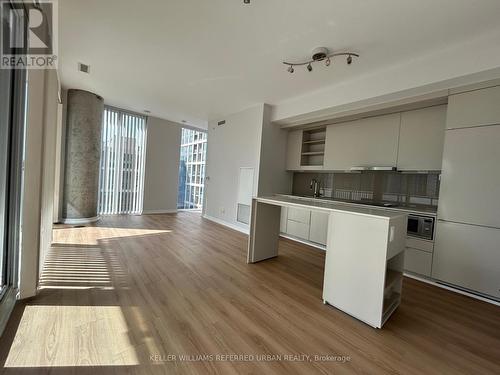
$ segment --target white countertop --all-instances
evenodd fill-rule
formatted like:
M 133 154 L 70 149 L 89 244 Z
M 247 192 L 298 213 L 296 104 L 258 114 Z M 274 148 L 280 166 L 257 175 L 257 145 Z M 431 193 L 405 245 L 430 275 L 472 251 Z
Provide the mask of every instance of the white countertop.
M 332 201 L 316 199 L 317 200 L 309 199 L 304 199 L 300 197 L 296 197 L 280 195 L 276 195 L 274 196 L 254 198 L 259 202 L 283 206 L 289 206 L 320 211 L 334 212 L 333 211 L 347 212 L 360 215 L 383 218 L 390 219 L 407 215 L 407 212 L 387 210 L 380 208 L 375 208 L 357 205 L 349 205 Z
M 276 194 L 276 196 L 282 197 L 286 197 L 303 200 L 315 202 L 316 201 L 321 201 L 330 203 L 334 204 L 350 206 L 357 207 L 366 207 L 392 211 L 402 211 L 411 214 L 415 214 L 436 217 L 437 215 L 437 207 L 432 206 L 418 205 L 399 205 L 396 207 L 371 206 L 366 204 L 333 199 L 331 198 L 317 198 L 301 196 L 296 196 L 288 194 Z

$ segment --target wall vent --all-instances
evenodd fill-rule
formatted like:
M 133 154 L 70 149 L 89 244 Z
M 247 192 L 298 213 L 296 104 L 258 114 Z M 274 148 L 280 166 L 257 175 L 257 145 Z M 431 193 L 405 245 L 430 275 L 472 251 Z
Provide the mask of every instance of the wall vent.
M 227 121 L 223 120 L 218 122 L 218 126 L 222 126 L 223 125 L 227 123 L 225 122 Z
M 86 64 L 82 63 L 78 63 L 78 70 L 81 72 L 88 74 L 90 73 L 90 66 Z

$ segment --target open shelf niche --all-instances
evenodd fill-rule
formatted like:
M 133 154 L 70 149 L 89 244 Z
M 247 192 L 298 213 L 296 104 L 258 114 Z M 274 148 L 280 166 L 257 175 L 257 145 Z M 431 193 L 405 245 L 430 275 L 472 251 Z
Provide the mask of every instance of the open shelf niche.
M 326 135 L 326 128 L 324 127 L 322 128 L 311 129 L 309 130 L 304 130 L 303 133 L 301 155 L 301 166 L 323 166 L 324 158 Z
M 383 308 L 382 320 L 382 324 L 385 322 L 399 305 L 401 301 L 401 293 L 403 277 L 404 251 L 398 253 L 387 260 L 386 265 Z

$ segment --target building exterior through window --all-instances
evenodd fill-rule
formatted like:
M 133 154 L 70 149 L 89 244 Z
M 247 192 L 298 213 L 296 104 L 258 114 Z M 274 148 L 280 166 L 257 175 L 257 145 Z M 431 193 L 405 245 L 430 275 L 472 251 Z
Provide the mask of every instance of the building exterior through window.
M 196 210 L 201 210 L 203 205 L 204 191 L 205 169 L 207 141 L 207 133 L 202 131 L 198 131 L 186 128 L 182 128 L 180 155 L 179 180 L 178 202 L 177 209 Z
M 99 203 L 99 214 L 141 214 L 143 205 L 146 134 L 146 117 L 106 106 L 104 113 L 101 148 Z

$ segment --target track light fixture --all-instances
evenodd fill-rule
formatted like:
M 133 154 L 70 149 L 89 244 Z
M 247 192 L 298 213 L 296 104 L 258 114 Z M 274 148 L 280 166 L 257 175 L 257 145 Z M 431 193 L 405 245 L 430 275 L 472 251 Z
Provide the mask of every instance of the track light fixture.
M 243 3 L 246 4 L 250 4 L 250 0 L 244 0 Z
M 313 70 L 312 63 L 320 61 L 324 61 L 327 67 L 331 65 L 331 59 L 338 56 L 347 56 L 346 61 L 348 65 L 351 65 L 353 61 L 353 57 L 359 57 L 359 54 L 352 52 L 339 52 L 331 53 L 327 48 L 323 47 L 318 47 L 312 51 L 311 59 L 303 62 L 298 62 L 294 63 L 285 61 L 282 63 L 288 66 L 287 72 L 294 73 L 294 66 L 306 66 L 308 71 L 310 72 Z

